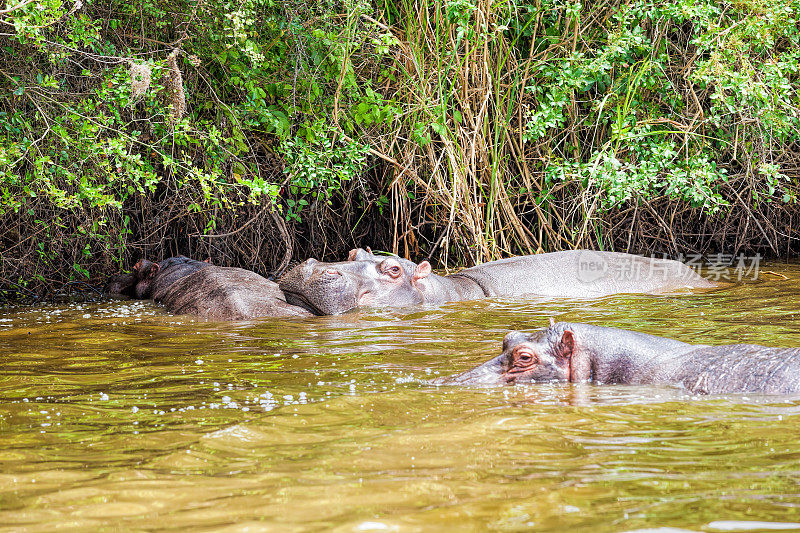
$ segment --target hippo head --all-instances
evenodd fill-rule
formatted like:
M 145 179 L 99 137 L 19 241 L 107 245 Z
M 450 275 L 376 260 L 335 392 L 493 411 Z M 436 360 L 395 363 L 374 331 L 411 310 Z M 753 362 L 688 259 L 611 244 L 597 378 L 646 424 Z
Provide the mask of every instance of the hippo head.
M 381 256 L 373 254 L 371 250 L 355 249 L 349 253 L 348 261 L 329 263 L 309 259 L 288 272 L 280 281 L 279 286 L 284 293 L 287 302 L 307 309 L 318 315 L 331 315 L 340 314 L 360 306 L 386 306 L 399 307 L 419 304 L 425 301 L 417 283 L 431 273 L 431 266 L 426 260 L 419 264 L 394 256 Z
M 135 273 L 124 273 L 110 277 L 103 288 L 103 293 L 108 295 L 121 296 L 135 297 L 135 291 L 138 280 Z
M 147 299 L 151 297 L 152 293 L 152 285 L 156 275 L 159 270 L 159 264 L 150 261 L 146 259 L 142 258 L 133 266 L 133 272 L 138 280 L 135 289 L 135 297 L 141 299 Z
M 570 328 L 570 324 L 560 323 L 529 334 L 517 331 L 510 332 L 504 337 L 502 354 L 475 368 L 461 374 L 440 379 L 432 383 L 442 385 L 483 385 L 487 386 L 541 382 L 566 381 L 580 381 L 583 377 L 583 372 L 577 371 L 575 366 L 577 349 L 573 332 Z
M 116 275 L 109 278 L 104 287 L 103 292 L 110 295 L 121 295 L 139 299 L 145 299 L 150 297 L 150 287 L 155 276 L 159 269 L 159 265 L 143 258 L 134 265 L 131 273 L 125 273 Z

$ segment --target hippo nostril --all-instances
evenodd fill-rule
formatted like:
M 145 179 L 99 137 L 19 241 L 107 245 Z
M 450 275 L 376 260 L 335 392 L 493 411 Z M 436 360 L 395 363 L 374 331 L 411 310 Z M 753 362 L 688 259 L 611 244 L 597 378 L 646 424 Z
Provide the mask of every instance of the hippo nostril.
M 336 276 L 340 276 L 341 274 L 342 273 L 337 270 L 333 269 L 326 269 L 324 274 Z

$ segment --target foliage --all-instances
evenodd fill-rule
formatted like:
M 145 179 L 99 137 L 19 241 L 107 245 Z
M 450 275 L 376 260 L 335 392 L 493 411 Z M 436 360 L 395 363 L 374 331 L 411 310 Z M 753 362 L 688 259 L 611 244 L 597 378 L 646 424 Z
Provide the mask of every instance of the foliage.
M 2 265 L 4 279 L 23 284 L 46 275 L 86 280 L 90 273 L 86 263 L 95 255 L 113 259 L 117 269 L 126 266 L 131 241 L 156 232 L 137 206 L 147 205 L 149 213 L 168 210 L 198 226 L 200 236 L 220 231 L 221 214 L 253 205 L 277 212 L 288 221 L 300 221 L 303 208 L 316 201 L 330 202 L 350 182 L 366 172 L 366 145 L 339 133 L 385 120 L 386 105 L 366 80 L 357 80 L 350 57 L 358 49 L 386 42 L 386 32 L 361 23 L 356 14 L 364 8 L 353 1 L 342 7 L 352 20 L 345 32 L 339 27 L 339 2 L 306 3 L 253 0 L 232 3 L 220 0 L 146 0 L 132 4 L 115 0 L 80 4 L 50 0 L 12 4 L 3 21 L 15 29 L 3 37 L 1 83 L 7 97 L 0 99 L 0 240 L 4 249 L 19 245 L 27 267 L 10 277 L 7 262 Z M 78 257 L 70 250 L 78 243 L 87 253 Z M 339 128 L 329 121 L 339 106 Z
M 2 284 L 57 286 L 57 282 L 91 278 L 118 268 L 145 251 L 215 254 L 220 261 L 269 270 L 281 246 L 310 254 L 315 246 L 339 253 L 360 237 L 404 255 L 438 254 L 443 262 L 471 263 L 504 255 L 572 247 L 622 247 L 651 252 L 667 245 L 673 251 L 726 246 L 731 223 L 754 233 L 736 239 L 775 251 L 789 237 L 771 217 L 791 217 L 796 204 L 800 134 L 800 1 L 635 0 L 598 4 L 556 0 L 373 0 L 248 0 L 10 1 L 0 16 L 5 33 L 0 36 L 0 235 Z M 654 237 L 641 213 L 651 213 L 659 233 Z M 246 254 L 241 243 L 217 235 L 249 236 Z M 704 234 L 702 242 L 681 236 Z
M 790 219 L 797 193 L 798 161 L 785 156 L 800 140 L 798 88 L 798 47 L 800 2 L 738 2 L 629 0 L 618 4 L 516 0 L 500 3 L 466 0 L 437 3 L 405 0 L 384 11 L 401 33 L 405 56 L 414 58 L 412 71 L 405 61 L 396 66 L 403 81 L 393 99 L 406 103 L 406 122 L 382 148 L 387 149 L 403 137 L 410 140 L 402 166 L 427 167 L 416 173 L 415 188 L 437 198 L 428 200 L 429 212 L 449 234 L 434 236 L 468 260 L 484 260 L 508 254 L 572 247 L 601 247 L 617 244 L 629 249 L 634 232 L 640 240 L 639 251 L 652 252 L 662 246 L 676 255 L 697 244 L 686 241 L 678 247 L 675 232 L 709 233 L 705 246 L 725 247 L 730 226 L 743 218 L 756 220 L 761 231 L 755 248 L 777 249 L 777 240 L 792 241 L 763 212 L 765 204 L 784 204 L 778 216 Z M 639 205 L 658 223 L 661 244 L 647 240 Z M 654 205 L 669 206 L 673 214 L 666 223 Z M 764 225 L 773 226 L 773 237 L 765 237 Z M 627 234 L 613 231 L 624 221 Z M 409 220 L 408 231 L 419 225 Z

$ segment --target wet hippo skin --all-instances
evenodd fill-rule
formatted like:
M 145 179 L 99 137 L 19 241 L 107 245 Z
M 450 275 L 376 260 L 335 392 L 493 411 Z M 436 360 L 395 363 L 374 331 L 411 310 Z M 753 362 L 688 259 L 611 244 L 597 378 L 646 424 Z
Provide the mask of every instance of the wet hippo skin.
M 360 306 L 381 306 L 398 307 L 501 296 L 533 295 L 568 298 L 600 297 L 620 293 L 658 293 L 687 288 L 713 288 L 715 284 L 696 274 L 692 269 L 677 261 L 651 258 L 615 252 L 566 251 L 509 258 L 490 262 L 446 276 L 435 275 L 426 260 L 418 264 L 395 256 L 375 255 L 368 250 L 354 249 L 345 262 L 326 263 L 310 259 L 292 269 L 279 282 L 289 302 L 306 308 L 318 315 L 339 314 Z
M 697 394 L 750 393 L 777 394 L 800 394 L 800 348 L 777 348 L 748 344 L 739 344 L 715 346 L 690 344 L 666 338 L 620 329 L 562 322 L 532 333 L 513 331 L 505 336 L 502 354 L 465 373 L 437 380 L 436 384 L 459 385 L 498 385 L 543 382 L 589 382 L 601 384 L 660 384 L 677 386 Z
M 277 284 L 251 271 L 239 268 L 212 266 L 198 271 L 177 281 L 157 299 L 172 312 L 193 315 L 215 320 L 244 320 L 262 317 L 277 317 L 314 316 L 304 308 L 288 304 Z
M 253 272 L 238 268 L 217 266 L 180 256 L 176 256 L 157 263 L 141 259 L 135 266 L 132 273 L 114 276 L 107 282 L 105 290 L 107 294 L 123 295 L 143 299 L 150 298 L 162 304 L 171 312 L 178 314 L 188 314 L 212 320 L 244 320 L 262 317 L 312 316 L 308 310 L 287 303 L 277 284 Z

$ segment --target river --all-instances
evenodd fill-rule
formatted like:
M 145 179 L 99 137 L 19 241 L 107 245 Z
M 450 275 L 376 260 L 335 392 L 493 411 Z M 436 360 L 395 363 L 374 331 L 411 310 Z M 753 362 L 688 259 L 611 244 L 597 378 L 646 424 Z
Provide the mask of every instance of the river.
M 0 528 L 16 531 L 93 530 L 290 531 L 631 531 L 671 527 L 662 531 L 757 531 L 800 526 L 800 398 L 750 396 L 694 397 L 674 388 L 553 384 L 481 389 L 426 386 L 424 379 L 463 371 L 499 353 L 503 335 L 510 329 L 531 330 L 546 326 L 550 318 L 625 328 L 697 343 L 717 344 L 747 342 L 776 346 L 799 346 L 800 264 L 763 265 L 759 278 L 702 294 L 624 295 L 593 300 L 495 299 L 402 310 L 370 309 L 335 317 L 217 323 L 170 315 L 153 302 L 115 300 L 0 309 Z

